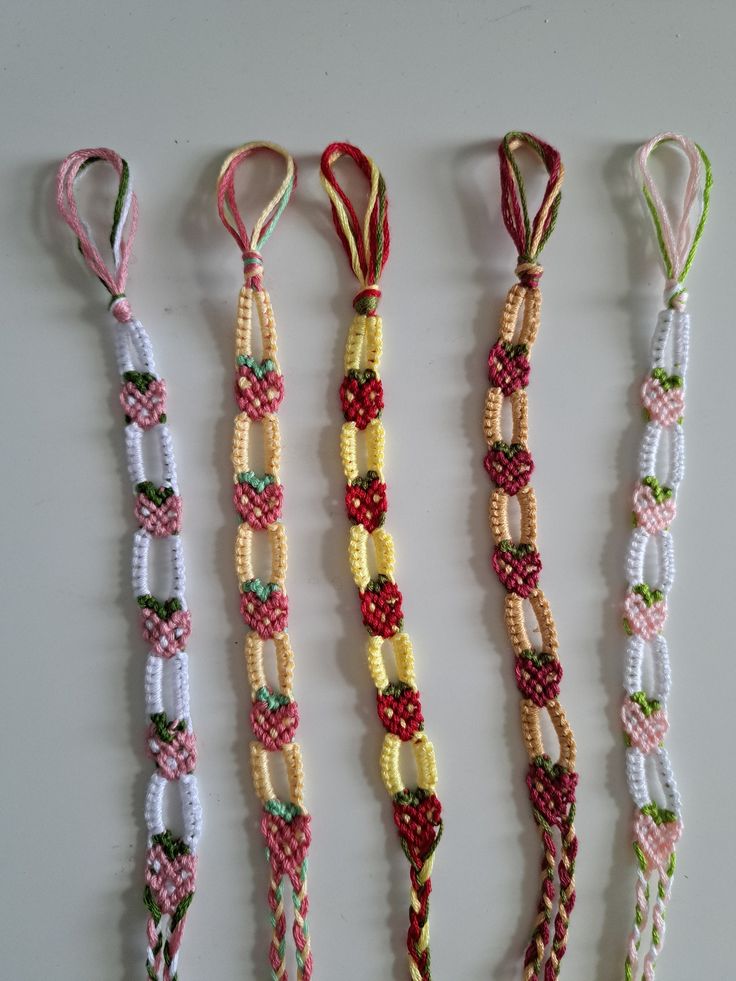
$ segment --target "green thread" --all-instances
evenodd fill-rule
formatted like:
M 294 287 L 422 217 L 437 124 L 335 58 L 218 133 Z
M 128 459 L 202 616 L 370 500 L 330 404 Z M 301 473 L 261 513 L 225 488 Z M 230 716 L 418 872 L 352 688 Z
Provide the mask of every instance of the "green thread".
M 683 377 L 676 374 L 669 375 L 664 368 L 658 367 L 652 370 L 651 376 L 654 380 L 658 381 L 665 392 L 675 388 L 681 388 L 683 385 Z
M 263 806 L 265 811 L 275 816 L 279 817 L 288 823 L 290 823 L 297 817 L 303 814 L 302 808 L 291 802 L 283 802 L 276 797 L 265 802 Z
M 647 695 L 642 691 L 638 691 L 630 695 L 630 700 L 640 706 L 645 717 L 649 717 L 655 712 L 661 710 L 661 702 L 656 699 L 649 699 Z
M 516 557 L 522 557 L 536 552 L 535 548 L 532 544 L 524 543 L 516 544 L 509 540 L 503 540 L 499 542 L 497 547 L 500 552 L 514 555 Z
M 152 481 L 144 481 L 136 484 L 136 491 L 142 494 L 152 503 L 158 507 L 164 504 L 166 500 L 175 495 L 174 489 L 169 486 L 157 487 Z
M 137 596 L 137 603 L 143 609 L 148 609 L 157 614 L 160 619 L 167 620 L 175 613 L 183 609 L 181 602 L 176 598 L 171 598 L 162 602 L 152 595 L 148 594 Z
M 291 699 L 284 694 L 275 692 L 264 686 L 258 689 L 255 696 L 256 700 L 260 701 L 266 704 L 270 711 L 274 711 L 281 707 L 291 704 Z
M 266 473 L 259 475 L 251 470 L 238 473 L 237 478 L 238 483 L 246 483 L 254 489 L 259 494 L 263 492 L 265 488 L 275 483 L 277 479 L 272 474 Z
M 254 593 L 260 601 L 266 602 L 274 592 L 280 592 L 279 584 L 271 582 L 265 583 L 259 578 L 253 578 L 242 583 L 241 587 L 242 593 Z
M 633 588 L 632 592 L 642 598 L 647 608 L 651 608 L 655 604 L 664 600 L 664 593 L 659 589 L 652 590 L 650 586 L 646 583 L 640 583 Z
M 641 808 L 641 813 L 652 818 L 656 826 L 661 826 L 662 824 L 673 823 L 677 821 L 677 816 L 673 811 L 661 807 L 653 801 Z
M 263 379 L 267 373 L 277 370 L 275 362 L 271 359 L 267 358 L 260 362 L 249 355 L 239 355 L 237 358 L 237 364 L 240 366 L 245 366 L 254 373 L 259 380 Z
M 525 231 L 525 247 L 524 254 L 519 256 L 519 261 L 533 263 L 542 251 L 556 224 L 561 198 L 561 190 L 557 192 L 550 209 L 547 220 L 547 228 L 542 234 L 537 250 L 532 256 L 530 252 L 533 231 L 529 218 L 527 202 L 523 177 L 510 147 L 511 141 L 519 141 L 530 147 L 540 158 L 544 163 L 545 159 L 544 150 L 536 139 L 530 134 L 518 131 L 513 131 L 506 134 L 502 142 L 504 153 L 513 171 L 518 189 L 522 212 Z
M 174 836 L 170 830 L 168 828 L 162 833 L 152 836 L 151 840 L 152 844 L 159 845 L 163 850 L 167 858 L 171 861 L 178 857 L 189 854 L 190 850 L 183 840 Z
M 647 476 L 643 478 L 642 483 L 649 488 L 656 502 L 660 504 L 672 498 L 673 492 L 671 488 L 661 485 L 655 476 Z
M 141 372 L 133 370 L 124 372 L 122 376 L 125 382 L 132 382 L 141 393 L 145 393 L 152 382 L 157 381 L 157 376 L 149 372 Z M 113 301 L 118 298 L 120 297 L 114 297 Z
M 168 744 L 172 743 L 175 737 L 175 733 L 186 731 L 186 724 L 184 720 L 180 720 L 174 725 L 174 720 L 170 721 L 165 712 L 153 713 L 150 717 L 159 738 Z

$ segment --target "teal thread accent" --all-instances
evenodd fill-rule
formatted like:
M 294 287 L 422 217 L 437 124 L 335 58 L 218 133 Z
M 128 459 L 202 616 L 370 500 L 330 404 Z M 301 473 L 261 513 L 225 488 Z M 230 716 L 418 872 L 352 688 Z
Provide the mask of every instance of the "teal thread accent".
M 295 174 L 294 173 L 285 188 L 280 202 L 277 208 L 269 222 L 264 233 L 259 240 L 257 246 L 259 250 L 268 240 L 272 234 L 280 218 L 288 203 L 294 187 Z
M 254 373 L 259 380 L 262 380 L 268 372 L 277 371 L 275 362 L 269 358 L 259 362 L 250 355 L 239 355 L 237 358 L 237 364 L 240 366 L 246 366 Z
M 267 601 L 274 592 L 280 592 L 279 584 L 271 582 L 265 583 L 259 578 L 253 578 L 242 583 L 241 587 L 242 593 L 253 593 L 263 602 Z
M 281 693 L 274 692 L 266 687 L 260 687 L 256 693 L 256 699 L 265 703 L 270 710 L 273 711 L 279 708 L 290 704 L 291 700 L 289 697 Z
M 302 809 L 297 805 L 291 802 L 285 802 L 274 798 L 265 802 L 263 806 L 267 812 L 284 820 L 289 824 L 296 817 L 303 814 Z
M 271 474 L 265 473 L 262 476 L 251 470 L 240 472 L 237 476 L 238 483 L 246 483 L 259 493 L 263 492 L 265 488 L 275 483 L 277 479 Z

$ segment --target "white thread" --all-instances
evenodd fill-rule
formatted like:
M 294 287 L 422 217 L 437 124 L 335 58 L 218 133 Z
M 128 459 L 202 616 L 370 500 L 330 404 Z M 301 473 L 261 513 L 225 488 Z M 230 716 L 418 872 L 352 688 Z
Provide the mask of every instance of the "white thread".
M 626 571 L 630 588 L 645 581 L 654 588 L 658 588 L 666 595 L 669 591 L 674 580 L 675 571 L 673 542 L 670 533 L 664 530 L 652 535 L 643 528 L 636 528 L 632 534 L 626 561 Z M 645 566 L 647 550 L 651 547 L 657 549 L 657 577 L 654 581 L 645 574 Z
M 132 563 L 132 585 L 135 598 L 151 595 L 158 596 L 158 592 L 150 588 L 149 581 L 149 556 L 152 537 L 145 529 L 139 529 L 134 536 Z M 169 590 L 170 597 L 178 600 L 183 609 L 187 609 L 184 593 L 186 585 L 186 577 L 183 553 L 183 547 L 180 536 L 173 535 L 159 540 L 168 547 L 171 566 L 171 584 Z

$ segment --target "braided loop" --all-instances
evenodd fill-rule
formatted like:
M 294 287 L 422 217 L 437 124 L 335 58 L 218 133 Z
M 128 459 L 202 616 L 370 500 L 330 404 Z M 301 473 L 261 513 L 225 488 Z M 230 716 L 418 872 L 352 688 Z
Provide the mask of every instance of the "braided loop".
M 541 884 L 537 915 L 524 959 L 524 981 L 551 981 L 558 976 L 567 943 L 569 920 L 575 901 L 574 871 L 578 844 L 574 827 L 576 784 L 574 737 L 558 698 L 562 676 L 556 629 L 548 602 L 539 586 L 542 563 L 537 547 L 537 502 L 530 480 L 535 466 L 528 446 L 527 389 L 531 368 L 530 355 L 540 324 L 541 293 L 538 285 L 542 270 L 536 261 L 556 222 L 564 171 L 558 151 L 529 133 L 508 133 L 499 148 L 503 219 L 518 251 L 518 283 L 509 290 L 501 316 L 499 335 L 491 349 L 488 362 L 490 386 L 486 399 L 483 428 L 488 447 L 484 465 L 495 488 L 489 500 L 489 521 L 495 545 L 491 560 L 493 568 L 506 591 L 505 622 L 515 659 L 515 675 L 521 698 L 521 729 L 530 762 L 526 782 L 542 845 Z M 542 205 L 532 221 L 529 217 L 523 179 L 513 152 L 523 144 L 534 151 L 548 170 L 549 178 Z M 541 714 L 546 713 L 558 737 L 560 758 L 554 763 L 544 748 Z M 516 499 L 521 539 L 514 542 L 509 519 L 511 497 Z M 526 615 L 537 621 L 539 641 L 535 648 L 527 633 Z M 504 402 L 510 401 L 511 433 L 503 433 Z
M 272 233 L 296 184 L 296 170 L 292 156 L 275 144 L 255 142 L 238 148 L 224 160 L 217 186 L 218 211 L 223 222 L 241 250 L 244 264 L 244 283 L 239 296 L 236 326 L 236 374 L 234 392 L 239 411 L 234 424 L 232 454 L 234 491 L 233 501 L 241 521 L 235 540 L 235 565 L 241 600 L 241 614 L 246 625 L 245 656 L 251 691 L 251 767 L 255 791 L 263 806 L 261 826 L 271 873 L 267 898 L 272 926 L 268 957 L 273 981 L 287 981 L 286 954 L 287 921 L 283 895 L 284 878 L 291 886 L 293 909 L 292 934 L 299 981 L 310 981 L 313 965 L 308 925 L 307 864 L 311 837 L 310 816 L 305 809 L 303 765 L 299 745 L 294 741 L 299 721 L 299 709 L 293 693 L 294 657 L 288 634 L 288 602 L 286 590 L 287 546 L 286 531 L 281 519 L 284 492 L 280 481 L 281 441 L 277 414 L 285 390 L 278 360 L 276 325 L 270 298 L 263 285 L 263 262 L 260 250 Z M 236 203 L 234 184 L 237 168 L 253 154 L 264 151 L 276 154 L 285 160 L 285 177 L 248 234 Z M 289 801 L 280 801 L 273 787 L 272 767 L 280 756 L 288 777 Z M 262 441 L 265 472 L 255 472 L 249 461 L 254 436 Z M 267 541 L 271 567 L 260 575 L 255 556 L 257 540 Z M 273 648 L 278 686 L 268 685 L 264 660 L 267 644 Z M 253 339 L 254 314 L 257 319 L 261 345 L 261 361 L 254 356 Z
M 623 606 L 623 623 L 627 636 L 624 682 L 625 695 L 621 715 L 625 737 L 627 782 L 635 808 L 633 847 L 637 865 L 634 914 L 623 967 L 626 981 L 638 978 L 653 981 L 656 962 L 662 947 L 666 908 L 670 897 L 675 866 L 675 848 L 683 829 L 681 801 L 665 744 L 668 727 L 667 704 L 671 680 L 669 654 L 664 632 L 675 571 L 671 527 L 676 516 L 677 493 L 684 475 L 684 433 L 685 387 L 689 350 L 690 322 L 684 285 L 703 230 L 708 211 L 712 178 L 710 164 L 703 150 L 688 138 L 667 132 L 642 145 L 636 156 L 644 198 L 652 218 L 666 278 L 664 302 L 654 333 L 650 364 L 640 393 L 646 421 L 639 456 L 639 471 L 633 494 L 633 529 L 626 558 L 627 589 Z M 677 222 L 669 215 L 647 165 L 650 154 L 663 144 L 681 149 L 691 166 Z M 644 956 L 640 961 L 640 949 L 650 915 L 652 925 Z M 702 201 L 700 216 L 693 222 L 691 214 L 698 198 Z M 651 881 L 657 881 L 652 901 Z
M 348 562 L 358 590 L 362 619 L 368 633 L 367 656 L 370 673 L 376 688 L 377 712 L 385 731 L 380 763 L 382 779 L 393 802 L 394 820 L 404 853 L 410 865 L 410 906 L 407 939 L 409 975 L 412 981 L 430 981 L 429 904 L 434 854 L 442 833 L 441 803 L 436 795 L 437 771 L 433 747 L 425 732 L 420 695 L 417 688 L 411 639 L 404 629 L 402 595 L 394 579 L 395 555 L 393 539 L 384 526 L 388 506 L 383 468 L 385 436 L 381 415 L 385 404 L 380 369 L 383 342 L 381 318 L 376 314 L 380 277 L 389 253 L 388 202 L 384 180 L 373 161 L 350 144 L 330 144 L 323 153 L 320 178 L 331 203 L 334 222 L 354 274 L 361 287 L 354 301 L 355 315 L 348 331 L 345 353 L 345 376 L 339 391 L 345 421 L 340 435 L 340 454 L 346 479 L 345 502 L 351 525 Z M 362 226 L 349 199 L 336 180 L 333 166 L 343 155 L 351 158 L 369 181 L 369 199 Z M 416 783 L 412 790 L 400 770 L 400 751 L 402 742 L 411 746 L 416 772 Z M 386 646 L 392 653 L 391 669 L 386 664 Z M 358 460 L 365 459 L 366 469 L 361 471 Z
M 147 788 L 144 813 L 148 833 L 144 901 L 148 910 L 146 974 L 151 981 L 175 981 L 186 919 L 195 889 L 197 862 L 196 848 L 200 836 L 202 816 L 194 773 L 197 751 L 189 709 L 188 658 L 186 648 L 192 625 L 184 594 L 185 576 L 181 531 L 182 503 L 179 494 L 173 445 L 167 423 L 165 382 L 157 374 L 151 342 L 142 324 L 133 317 L 125 292 L 128 265 L 137 223 L 138 209 L 127 162 L 109 148 L 80 149 L 63 160 L 57 176 L 57 206 L 62 217 L 75 233 L 82 258 L 112 296 L 110 308 L 117 322 L 113 338 L 121 382 L 120 403 L 126 420 L 125 439 L 129 474 L 134 493 L 134 512 L 138 525 L 132 548 L 132 584 L 140 615 L 141 632 L 148 649 L 144 687 L 148 724 L 146 736 L 147 754 L 155 766 Z M 75 195 L 76 183 L 92 164 L 101 161 L 111 164 L 119 179 L 110 236 L 113 264 L 110 270 L 94 241 L 90 227 L 79 215 Z M 161 600 L 149 580 L 149 547 L 154 538 L 164 542 L 169 561 L 169 596 Z M 164 824 L 165 798 L 177 793 L 184 834 L 176 837 Z M 156 444 L 160 472 L 149 473 L 143 442 Z

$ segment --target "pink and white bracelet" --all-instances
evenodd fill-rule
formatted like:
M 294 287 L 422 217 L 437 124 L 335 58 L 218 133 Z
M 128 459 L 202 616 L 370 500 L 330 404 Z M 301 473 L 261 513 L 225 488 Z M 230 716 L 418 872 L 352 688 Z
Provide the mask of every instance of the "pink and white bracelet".
M 675 846 L 682 832 L 681 802 L 664 740 L 668 729 L 667 702 L 671 681 L 668 647 L 663 633 L 667 615 L 667 602 L 675 574 L 673 543 L 670 528 L 676 513 L 676 495 L 685 471 L 683 420 L 690 326 L 684 282 L 694 258 L 708 212 L 711 181 L 710 162 L 702 149 L 686 137 L 664 132 L 641 147 L 636 159 L 642 192 L 653 221 L 667 279 L 664 294 L 665 308 L 660 312 L 653 339 L 651 362 L 640 394 L 646 422 L 639 457 L 639 472 L 633 495 L 633 529 L 626 560 L 627 591 L 624 603 L 624 627 L 628 635 L 624 681 L 625 694 L 622 715 L 626 744 L 626 775 L 635 810 L 633 846 L 637 863 L 636 904 L 624 970 L 625 981 L 639 977 L 651 981 L 664 938 L 665 918 L 675 867 Z M 675 144 L 687 155 L 690 166 L 679 223 L 674 227 L 646 164 L 651 153 L 662 144 Z M 651 938 L 641 965 L 639 961 L 641 943 L 651 913 Z M 697 198 L 702 196 L 702 213 L 693 228 L 690 216 Z M 657 582 L 648 582 L 645 570 L 656 564 Z M 650 884 L 656 879 L 656 895 L 651 903 Z
M 110 309 L 114 317 L 113 340 L 122 386 L 120 400 L 126 421 L 125 436 L 128 468 L 135 495 L 134 513 L 139 526 L 133 538 L 132 581 L 144 640 L 148 646 L 144 685 L 146 712 L 150 720 L 147 732 L 147 754 L 155 765 L 145 798 L 145 819 L 148 835 L 144 901 L 148 910 L 146 972 L 150 981 L 177 981 L 179 954 L 188 909 L 194 894 L 197 863 L 196 849 L 201 830 L 202 817 L 195 776 L 196 746 L 189 710 L 188 656 L 185 649 L 192 628 L 185 596 L 184 556 L 180 536 L 181 506 L 172 441 L 166 420 L 166 384 L 157 374 L 151 343 L 141 323 L 133 317 L 125 292 L 128 262 L 137 225 L 138 209 L 127 162 L 109 148 L 76 150 L 62 162 L 57 175 L 57 205 L 61 215 L 77 237 L 81 255 L 111 295 Z M 110 239 L 113 259 L 112 272 L 107 266 L 93 240 L 91 229 L 79 215 L 74 193 L 77 180 L 97 161 L 107 161 L 120 177 Z M 166 544 L 171 570 L 165 598 L 156 595 L 149 583 L 149 551 L 154 538 Z M 177 836 L 167 828 L 164 818 L 165 798 L 178 795 L 183 835 Z M 144 463 L 143 444 L 147 439 L 155 441 L 160 470 L 152 480 Z

